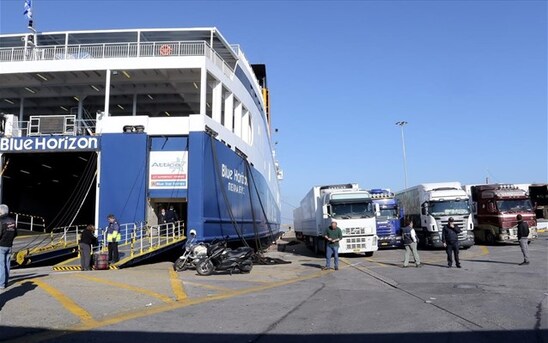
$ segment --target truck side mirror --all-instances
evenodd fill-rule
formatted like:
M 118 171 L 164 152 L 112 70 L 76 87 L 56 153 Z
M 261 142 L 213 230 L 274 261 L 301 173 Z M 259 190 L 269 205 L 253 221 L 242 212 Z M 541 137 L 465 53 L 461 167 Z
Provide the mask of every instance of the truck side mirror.
M 323 219 L 327 219 L 331 217 L 331 206 L 327 204 L 322 206 L 323 208 Z
M 379 217 L 380 215 L 380 207 L 378 203 L 375 203 L 374 206 L 376 217 Z
M 421 213 L 422 215 L 426 215 L 427 214 L 427 210 L 428 206 L 427 202 L 424 202 L 421 206 Z
M 426 215 L 427 214 L 427 210 L 426 207 L 422 207 L 421 209 L 421 213 L 422 215 Z
M 495 206 L 493 202 L 489 202 L 488 205 L 488 211 L 491 212 L 495 212 L 496 210 L 495 211 Z

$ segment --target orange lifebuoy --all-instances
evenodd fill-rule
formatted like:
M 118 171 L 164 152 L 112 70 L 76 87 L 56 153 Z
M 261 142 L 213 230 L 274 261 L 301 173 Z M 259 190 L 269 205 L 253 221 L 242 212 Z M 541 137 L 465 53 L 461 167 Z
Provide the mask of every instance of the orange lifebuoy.
M 172 50 L 172 49 L 169 45 L 165 44 L 161 46 L 159 51 L 161 56 L 167 56 L 171 54 Z

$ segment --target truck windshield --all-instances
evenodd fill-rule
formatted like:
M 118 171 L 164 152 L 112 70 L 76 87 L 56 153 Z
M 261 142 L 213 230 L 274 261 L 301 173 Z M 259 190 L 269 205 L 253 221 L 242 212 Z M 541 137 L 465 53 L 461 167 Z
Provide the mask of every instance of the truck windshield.
M 398 211 L 396 207 L 380 206 L 380 214 L 377 218 L 382 221 L 383 220 L 397 219 L 398 217 Z
M 532 206 L 530 200 L 522 199 L 512 199 L 510 200 L 500 200 L 496 202 L 498 210 L 501 212 L 533 212 Z
M 371 202 L 353 202 L 347 203 L 341 202 L 331 203 L 332 211 L 332 217 L 341 219 L 362 218 L 374 217 L 373 207 Z
M 449 201 L 440 201 L 430 202 L 429 207 L 429 211 L 432 216 L 459 215 L 466 215 L 470 213 L 469 205 L 467 200 L 451 200 Z

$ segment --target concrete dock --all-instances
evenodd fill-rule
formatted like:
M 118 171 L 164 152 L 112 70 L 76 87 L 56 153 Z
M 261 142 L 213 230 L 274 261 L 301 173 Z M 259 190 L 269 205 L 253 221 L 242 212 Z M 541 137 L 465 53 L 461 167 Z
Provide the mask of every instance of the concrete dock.
M 193 269 L 176 274 L 169 261 L 118 270 L 82 272 L 53 272 L 50 267 L 14 269 L 9 287 L 0 294 L 0 341 L 15 342 L 183 342 L 332 342 L 368 341 L 375 342 L 548 342 L 548 233 L 542 233 L 540 238 L 530 245 L 531 265 L 518 266 L 523 259 L 518 245 L 490 246 L 477 245 L 461 252 L 462 269 L 446 268 L 445 252 L 438 250 L 419 250 L 424 268 L 402 268 L 403 249 L 378 251 L 372 258 L 350 255 L 341 257 L 340 271 L 321 271 L 324 260 L 321 256 L 314 256 L 301 244 L 282 245 L 292 240 L 290 236 L 266 254 L 292 263 L 287 264 L 255 265 L 250 274 L 218 272 L 208 277 L 199 276 Z

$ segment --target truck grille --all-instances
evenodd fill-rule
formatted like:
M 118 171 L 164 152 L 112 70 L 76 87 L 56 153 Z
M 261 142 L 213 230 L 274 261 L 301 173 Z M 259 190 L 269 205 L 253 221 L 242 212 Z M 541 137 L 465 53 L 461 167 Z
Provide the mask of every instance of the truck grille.
M 368 228 L 362 227 L 356 227 L 352 228 L 346 228 L 342 230 L 344 235 L 346 236 L 351 235 L 363 235 L 367 234 L 369 230 L 366 229 Z
M 356 238 L 347 238 L 346 241 L 346 248 L 349 249 L 366 249 L 367 247 L 366 241 L 366 237 L 358 237 Z

